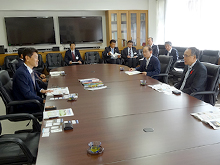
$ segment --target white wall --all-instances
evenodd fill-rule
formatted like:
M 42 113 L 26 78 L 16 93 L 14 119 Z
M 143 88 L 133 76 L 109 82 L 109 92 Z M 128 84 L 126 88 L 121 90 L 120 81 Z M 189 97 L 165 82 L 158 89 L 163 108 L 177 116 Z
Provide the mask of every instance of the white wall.
M 1 0 L 0 11 L 0 45 L 5 45 L 3 46 L 8 47 L 5 27 L 4 17 L 31 16 L 54 16 L 54 25 L 57 45 L 63 47 L 59 43 L 59 35 L 58 16 L 102 16 L 103 30 L 103 44 L 85 44 L 81 45 L 79 44 L 76 46 L 99 46 L 103 49 L 109 43 L 106 43 L 106 28 L 105 11 L 108 10 L 149 10 L 148 20 L 149 22 L 148 28 L 149 36 L 154 37 L 156 36 L 156 0 L 110 0 L 52 0 Z M 35 48 L 50 48 L 56 45 L 39 45 Z M 15 47 L 11 47 L 10 49 L 15 49 Z

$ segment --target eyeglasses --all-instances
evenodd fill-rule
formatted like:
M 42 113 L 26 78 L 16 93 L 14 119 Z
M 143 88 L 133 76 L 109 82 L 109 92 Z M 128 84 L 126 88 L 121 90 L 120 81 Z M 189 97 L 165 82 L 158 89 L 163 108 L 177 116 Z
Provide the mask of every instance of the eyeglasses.
M 187 57 L 194 56 L 192 55 L 187 55 L 185 54 L 182 56 Z

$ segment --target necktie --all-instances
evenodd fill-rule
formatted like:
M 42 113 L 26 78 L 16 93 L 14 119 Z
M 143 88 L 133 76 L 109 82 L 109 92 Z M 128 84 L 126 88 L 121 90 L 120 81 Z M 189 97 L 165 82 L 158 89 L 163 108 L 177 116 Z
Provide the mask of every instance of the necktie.
M 35 78 L 34 71 L 32 71 L 31 76 L 31 77 L 35 88 Z
M 184 88 L 185 84 L 190 72 L 192 69 L 191 67 L 188 67 L 188 69 L 186 73 L 182 84 L 180 88 L 181 92 Z
M 131 56 L 131 48 L 129 48 L 129 56 Z
M 169 52 L 168 51 L 167 56 L 169 56 Z
M 75 60 L 75 56 L 73 52 L 72 53 L 73 62 L 77 61 Z
M 146 69 L 147 69 L 150 59 L 146 59 Z
M 112 47 L 111 50 L 112 54 L 114 54 L 114 49 Z

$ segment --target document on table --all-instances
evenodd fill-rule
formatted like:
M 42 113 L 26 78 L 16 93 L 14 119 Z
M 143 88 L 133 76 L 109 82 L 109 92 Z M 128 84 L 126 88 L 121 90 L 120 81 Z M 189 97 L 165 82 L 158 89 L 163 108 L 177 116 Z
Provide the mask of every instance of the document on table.
M 50 75 L 53 76 L 60 76 L 61 74 L 65 74 L 65 72 L 63 71 L 53 71 L 55 72 L 50 72 Z
M 50 88 L 47 90 L 53 90 L 53 92 L 45 94 L 48 96 L 61 95 L 62 93 L 62 95 L 66 94 L 64 95 L 69 95 L 69 91 L 68 87 L 62 87 L 58 88 Z
M 147 85 L 150 87 L 155 90 L 159 92 L 162 92 L 168 95 L 171 95 L 172 93 L 172 91 L 176 91 L 178 90 L 174 87 L 164 83 L 159 83 L 161 84 L 151 85 Z
M 56 110 L 48 111 L 43 112 L 43 115 L 44 119 L 54 118 L 59 117 L 74 116 L 74 114 L 71 108 L 69 108 L 67 109 Z
M 133 75 L 140 74 L 142 72 L 138 71 L 125 71 L 125 73 L 129 75 Z
M 78 93 L 72 93 L 74 94 L 63 95 L 63 97 L 54 97 L 56 98 L 52 97 L 48 100 L 53 100 L 66 99 L 72 98 L 77 99 L 78 97 Z

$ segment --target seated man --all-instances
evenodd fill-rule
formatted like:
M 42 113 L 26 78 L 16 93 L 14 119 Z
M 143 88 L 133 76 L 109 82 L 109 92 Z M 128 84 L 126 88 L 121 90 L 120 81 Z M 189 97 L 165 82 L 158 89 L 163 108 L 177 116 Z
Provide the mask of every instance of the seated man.
M 172 69 L 175 62 L 177 61 L 178 57 L 178 51 L 174 48 L 172 48 L 172 43 L 170 41 L 166 41 L 168 42 L 165 42 L 165 46 L 166 50 L 165 51 L 165 55 L 169 56 L 173 56 L 173 61 L 171 66 L 171 70 Z
M 48 90 L 40 89 L 36 80 L 34 75 L 33 68 L 38 66 L 38 52 L 36 49 L 32 48 L 26 48 L 23 52 L 24 60 L 24 64 L 21 65 L 16 71 L 13 78 L 13 95 L 15 100 L 27 100 L 34 99 L 38 100 L 42 105 L 43 103 L 43 99 L 39 96 L 36 94 L 44 94 L 52 91 Z M 39 112 L 40 110 L 38 106 L 36 104 L 30 103 L 31 104 L 27 104 L 19 106 L 17 110 L 19 112 L 23 112 L 30 113 Z
M 120 55 L 114 56 L 117 52 L 119 55 L 119 51 L 118 47 L 114 47 L 116 46 L 116 40 L 112 40 L 110 41 L 110 45 L 109 47 L 105 47 L 105 49 L 103 53 L 104 59 L 105 59 L 107 63 L 116 64 L 121 64 L 121 58 L 120 60 L 121 56 Z
M 158 46 L 153 44 L 153 38 L 151 37 L 149 37 L 147 41 L 148 42 L 148 46 L 151 46 L 152 48 L 152 55 L 155 55 L 153 56 L 158 57 L 159 51 L 159 50 Z
M 70 45 L 70 49 L 66 51 L 64 59 L 66 64 L 68 65 L 72 65 L 81 64 L 83 63 L 83 61 L 80 54 L 79 50 L 75 49 L 76 44 L 73 42 L 71 42 Z
M 207 70 L 205 66 L 198 60 L 197 60 L 199 56 L 199 50 L 193 47 L 186 49 L 186 51 L 184 53 L 184 62 L 186 66 L 185 66 L 181 79 L 182 80 L 175 85 L 175 86 L 178 90 L 179 89 L 185 93 L 189 94 L 189 95 L 194 92 L 197 92 L 204 91 L 206 87 L 207 75 Z M 203 95 L 196 95 L 195 97 L 201 100 L 202 98 L 203 100 Z
M 133 47 L 133 41 L 129 40 L 127 43 L 127 45 L 128 47 L 123 49 L 122 56 L 122 57 L 125 61 L 125 62 L 128 67 L 136 67 L 138 63 L 139 58 L 138 57 L 137 51 L 135 47 Z
M 34 71 L 35 75 L 35 77 L 40 88 L 47 89 L 47 80 L 45 74 L 43 74 L 37 71 Z M 18 57 L 19 55 L 18 63 L 16 65 L 16 69 L 17 69 L 22 65 L 24 64 L 23 53 L 23 52 L 25 48 L 19 48 L 18 51 Z
M 144 57 L 143 61 L 141 63 L 140 67 L 135 68 L 131 68 L 130 71 L 132 71 L 136 70 L 141 72 L 145 75 L 152 77 L 152 76 L 160 74 L 160 63 L 157 57 L 153 56 L 152 53 L 152 48 L 149 46 L 145 46 L 143 49 L 143 53 Z

